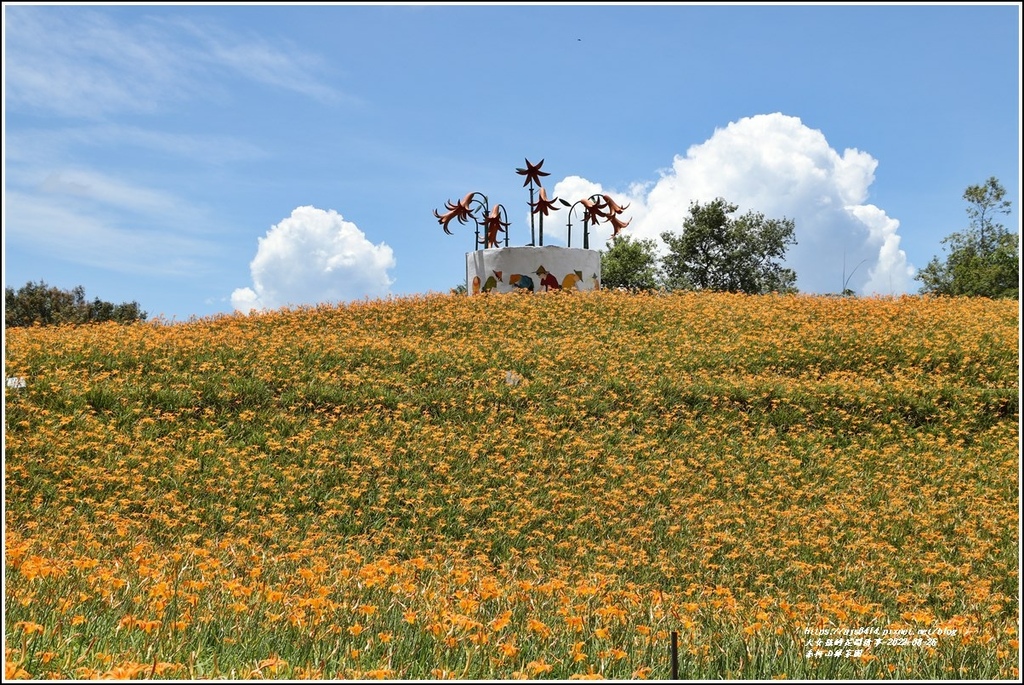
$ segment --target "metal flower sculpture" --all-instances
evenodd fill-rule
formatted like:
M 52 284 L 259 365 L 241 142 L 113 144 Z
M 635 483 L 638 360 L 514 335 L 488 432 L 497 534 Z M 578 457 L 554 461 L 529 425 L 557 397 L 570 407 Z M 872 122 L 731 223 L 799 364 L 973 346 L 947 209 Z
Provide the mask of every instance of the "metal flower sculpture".
M 602 196 L 608 209 L 609 209 L 615 214 L 621 214 L 625 209 L 629 207 L 628 203 L 625 207 L 619 206 L 609 195 L 605 194 Z
M 568 234 L 567 246 L 571 248 L 573 215 L 576 207 L 581 205 L 583 209 L 583 249 L 589 249 L 589 227 L 604 220 L 612 226 L 614 238 L 631 222 L 619 217 L 629 205 L 621 206 L 609 195 L 597 193 L 573 203 L 557 198 L 549 198 L 541 179 L 551 174 L 542 170 L 543 160 L 535 164 L 526 159 L 526 168 L 516 168 L 517 174 L 525 177 L 524 186 L 530 188 L 530 210 L 531 238 L 530 246 L 543 245 L 544 217 L 560 209 L 559 205 L 569 208 L 567 224 Z M 487 196 L 477 192 L 469 192 L 459 202 L 446 201 L 444 214 L 434 209 L 433 214 L 446 233 L 451 235 L 451 222 L 456 220 L 463 225 L 472 219 L 476 226 L 475 249 L 499 248 L 499 233 L 505 233 L 504 246 L 509 245 L 508 230 L 510 225 L 505 208 L 499 204 L 490 209 Z M 538 234 L 535 225 L 534 215 L 540 215 Z M 539 190 L 539 195 L 535 197 L 535 190 Z
M 435 208 L 434 213 L 446 234 L 452 235 L 448 225 L 453 219 L 457 219 L 460 223 L 465 224 L 469 218 L 472 218 L 472 210 L 469 206 L 473 199 L 473 196 L 477 193 L 471 192 L 458 202 L 453 204 L 450 200 L 446 202 L 445 206 L 448 211 L 442 216 Z
M 496 204 L 484 220 L 485 232 L 485 236 L 483 242 L 485 248 L 499 247 L 497 234 L 503 231 L 507 232 L 507 229 L 510 224 L 507 220 L 502 221 L 502 215 L 505 214 L 504 208 L 500 204 Z
M 530 191 L 530 205 L 533 206 L 534 202 L 534 182 L 538 187 L 542 187 L 540 177 L 551 175 L 547 172 L 541 171 L 541 167 L 545 161 L 543 159 L 538 163 L 534 165 L 526 159 L 526 168 L 516 168 L 517 174 L 525 176 L 524 187 L 529 185 Z M 530 216 L 531 224 L 531 241 L 530 245 L 535 245 L 537 241 L 536 242 L 533 212 Z
M 544 216 L 548 215 L 551 210 L 558 211 L 560 208 L 554 204 L 560 199 L 548 200 L 546 190 L 542 186 L 539 193 L 539 199 L 535 202 L 531 201 L 530 205 L 532 210 L 531 217 L 531 222 L 533 214 L 540 214 L 539 225 L 539 244 L 543 246 L 543 232 Z
M 614 214 L 610 214 L 607 218 L 607 221 L 613 225 L 613 231 L 612 238 L 617 237 L 620 231 L 627 226 L 632 221 L 630 220 L 624 222 Z
M 551 209 L 557 210 L 560 209 L 553 204 L 559 201 L 558 197 L 550 201 L 547 197 L 546 189 L 542 188 L 541 187 L 538 201 L 530 204 L 535 213 L 540 213 L 544 215 L 547 215 Z
M 589 222 L 595 224 L 602 218 L 606 217 L 604 211 L 605 207 L 602 196 L 595 195 L 590 198 L 583 199 L 580 201 L 584 208 L 584 223 Z
M 549 176 L 550 174 L 541 170 L 544 161 L 543 159 L 535 165 L 531 164 L 529 160 L 525 160 L 526 164 L 526 168 L 516 168 L 517 174 L 526 176 L 523 186 L 524 187 L 535 182 L 538 187 L 542 186 L 540 179 L 541 176 Z
M 574 211 L 577 205 L 581 205 L 583 209 L 583 235 L 584 249 L 589 249 L 589 229 L 591 224 L 596 224 L 603 219 L 612 225 L 614 237 L 632 221 L 623 221 L 619 216 L 629 205 L 621 206 L 607 194 L 595 194 L 579 200 L 571 205 L 562 199 L 562 204 L 570 208 L 567 223 L 568 237 L 567 244 L 571 247 L 572 220 Z
M 619 206 L 609 195 L 605 194 L 601 196 L 605 201 L 604 207 L 608 210 L 604 215 L 606 219 L 613 227 L 613 231 L 612 238 L 618 236 L 619 232 L 629 224 L 631 220 L 623 222 L 618 216 L 629 206 L 628 204 L 624 207 Z
M 447 201 L 445 206 L 448 211 L 443 215 L 434 210 L 434 215 L 447 234 L 452 235 L 449 226 L 452 220 L 458 220 L 462 225 L 473 219 L 476 227 L 475 245 L 481 245 L 484 241 L 480 238 L 481 226 L 485 225 L 489 211 L 487 197 L 480 192 L 471 192 L 466 194 L 464 198 L 457 203 Z M 506 247 L 508 242 L 506 235 Z

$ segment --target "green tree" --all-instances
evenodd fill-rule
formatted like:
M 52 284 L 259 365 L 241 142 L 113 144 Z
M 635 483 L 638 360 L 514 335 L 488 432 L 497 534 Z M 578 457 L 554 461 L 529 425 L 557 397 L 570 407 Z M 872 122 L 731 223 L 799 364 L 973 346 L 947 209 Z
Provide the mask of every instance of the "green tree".
M 600 251 L 601 265 L 601 285 L 605 288 L 625 288 L 633 290 L 652 290 L 657 288 L 659 283 L 659 270 L 656 244 L 653 239 L 633 239 L 626 234 L 611 238 L 606 244 L 606 250 Z
M 96 298 L 91 302 L 86 301 L 83 286 L 78 286 L 70 290 L 62 290 L 40 281 L 36 283 L 30 282 L 17 291 L 9 287 L 5 287 L 5 327 L 19 327 L 35 325 L 79 324 L 91 322 L 114 321 L 121 323 L 146 320 L 147 314 L 141 310 L 137 302 L 127 302 L 116 305 Z
M 1019 299 L 1019 235 L 1008 231 L 1003 225 L 993 220 L 996 215 L 1009 214 L 1011 203 L 1005 199 L 1005 190 L 995 177 L 990 177 L 984 184 L 968 186 L 962 197 L 968 202 L 969 227 L 965 231 L 952 233 L 942 240 L 948 252 L 944 262 L 936 256 L 914 277 L 922 282 L 920 293 L 953 296 L 977 296 Z
M 660 235 L 668 247 L 668 252 L 662 260 L 666 286 L 671 289 L 692 289 L 760 294 L 770 292 L 795 292 L 796 273 L 791 269 L 783 268 L 781 262 L 789 245 L 795 244 L 795 222 L 790 219 L 766 219 L 764 214 L 752 211 L 735 218 L 731 216 L 739 208 L 721 197 L 702 205 L 695 201 L 690 204 L 690 216 L 684 220 L 682 234 L 665 232 Z

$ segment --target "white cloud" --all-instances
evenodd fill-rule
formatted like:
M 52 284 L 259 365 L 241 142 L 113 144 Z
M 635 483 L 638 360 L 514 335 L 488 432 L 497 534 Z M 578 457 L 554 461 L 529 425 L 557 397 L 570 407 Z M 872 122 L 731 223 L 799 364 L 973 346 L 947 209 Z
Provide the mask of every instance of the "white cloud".
M 571 243 L 573 247 L 583 247 L 582 206 L 566 208 L 558 204 L 558 210 L 548 216 L 552 221 L 545 226 L 545 244 L 566 245 L 567 231 L 565 227 L 568 220 L 567 212 L 572 211 L 572 236 Z M 572 204 L 583 198 L 588 198 L 593 195 L 603 193 L 602 186 L 578 176 L 569 176 L 558 182 L 551 188 L 551 197 L 562 199 Z M 595 240 L 592 232 L 590 245 L 590 249 L 603 249 L 605 240 Z
M 295 208 L 290 216 L 270 228 L 265 236 L 260 238 L 256 256 L 249 265 L 254 286 L 236 289 L 230 297 L 235 310 L 248 311 L 386 296 L 393 281 L 387 273 L 396 265 L 392 249 L 384 243 L 373 245 L 353 222 L 346 221 L 334 210 L 323 210 L 310 206 Z
M 867 293 L 888 293 L 894 289 L 896 283 L 904 284 L 913 279 L 915 271 L 906 261 L 905 253 L 899 249 L 900 237 L 896 232 L 899 226 L 899 222 L 886 216 L 884 212 L 872 204 L 848 207 L 850 213 L 870 230 L 868 245 L 878 247 L 878 259 L 869 270 L 867 282 L 861 289 Z M 906 291 L 905 285 L 900 291 Z
M 656 182 L 636 185 L 623 193 L 602 190 L 599 185 L 578 177 L 568 177 L 554 186 L 555 195 L 572 201 L 593 192 L 607 192 L 618 201 L 632 203 L 623 217 L 633 219 L 623 233 L 639 238 L 654 238 L 662 250 L 661 232 L 679 233 L 692 201 L 703 203 L 722 197 L 739 207 L 735 217 L 752 209 L 770 218 L 794 219 L 797 244 L 788 249 L 786 264 L 797 272 L 799 290 L 811 293 L 839 292 L 843 285 L 845 258 L 847 286 L 863 294 L 900 294 L 910 291 L 915 270 L 899 247 L 898 221 L 887 216 L 884 211 L 866 202 L 878 162 L 867 153 L 849 148 L 841 154 L 831 148 L 822 132 L 805 126 L 799 118 L 776 113 L 744 118 L 716 131 L 706 142 L 690 147 L 685 156 L 675 156 L 671 168 L 664 171 Z M 604 222 L 591 231 L 591 249 L 601 249 L 612 231 Z M 864 259 L 869 268 L 849 272 Z

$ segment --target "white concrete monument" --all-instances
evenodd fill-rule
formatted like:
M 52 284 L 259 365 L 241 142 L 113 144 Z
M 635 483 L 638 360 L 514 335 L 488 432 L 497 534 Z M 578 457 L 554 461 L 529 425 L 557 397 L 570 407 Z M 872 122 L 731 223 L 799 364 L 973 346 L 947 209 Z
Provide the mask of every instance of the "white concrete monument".
M 549 199 L 540 178 L 551 174 L 541 170 L 544 160 L 534 165 L 526 159 L 526 168 L 517 168 L 517 174 L 525 176 L 524 187 L 529 186 L 531 242 L 527 246 L 509 247 L 507 211 L 501 204 L 490 205 L 488 198 L 480 192 L 470 191 L 458 202 L 446 201 L 444 215 L 434 209 L 434 216 L 448 235 L 453 221 L 466 225 L 471 219 L 475 225 L 475 250 L 466 254 L 466 287 L 468 295 L 525 290 L 536 293 L 557 290 L 585 291 L 599 289 L 601 280 L 600 252 L 589 249 L 590 226 L 596 226 L 601 220 L 612 226 L 613 238 L 630 223 L 619 218 L 626 207 L 620 206 L 609 194 L 595 194 L 572 203 L 560 198 Z M 544 217 L 563 208 L 568 208 L 566 247 L 544 245 Z M 583 248 L 572 248 L 572 221 L 577 208 L 582 208 Z M 535 217 L 539 217 L 539 232 L 535 222 Z M 498 236 L 503 233 L 503 247 Z M 539 192 L 535 200 L 535 185 Z
M 488 292 L 506 293 L 516 290 L 525 290 L 537 293 L 558 290 L 585 291 L 600 289 L 600 253 L 595 250 L 554 246 L 523 246 L 517 247 L 489 248 L 466 253 L 466 271 L 467 293 L 473 295 Z

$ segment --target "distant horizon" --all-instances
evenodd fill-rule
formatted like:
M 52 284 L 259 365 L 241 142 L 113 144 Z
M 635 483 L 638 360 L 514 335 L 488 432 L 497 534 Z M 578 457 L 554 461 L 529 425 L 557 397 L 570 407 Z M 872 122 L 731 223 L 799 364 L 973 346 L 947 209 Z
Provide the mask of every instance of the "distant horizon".
M 470 297 L 475 296 L 455 292 L 457 285 L 445 290 L 433 290 L 411 293 L 391 293 L 354 299 L 297 304 L 286 304 L 270 309 L 255 309 L 244 311 L 236 309 L 200 315 L 192 315 L 188 318 L 172 318 L 153 314 L 140 307 L 146 315 L 146 319 L 133 323 L 165 325 L 174 325 L 186 323 L 199 323 L 210 320 L 239 316 L 248 318 L 314 310 L 318 308 L 330 308 L 360 306 L 371 304 L 400 303 L 423 298 L 443 296 Z M 713 290 L 669 290 L 661 287 L 645 291 L 631 291 L 627 288 L 602 287 L 601 292 L 630 292 L 639 296 L 662 297 L 697 295 L 735 295 L 741 297 L 753 297 L 826 298 L 879 300 L 944 298 L 955 299 L 977 299 L 978 296 L 944 296 L 927 293 L 911 292 L 895 294 L 874 293 L 869 295 L 845 294 L 838 292 L 813 293 L 800 291 L 791 293 L 772 292 L 759 294 L 739 293 L 729 293 Z M 481 293 L 474 297 L 535 296 L 539 297 L 548 295 L 589 297 L 599 291 L 567 291 L 563 293 L 538 291 L 533 293 L 505 292 Z M 111 302 L 115 305 L 137 302 L 133 300 Z M 93 299 L 87 289 L 85 293 L 87 300 Z M 20 288 L 8 285 L 16 291 Z

